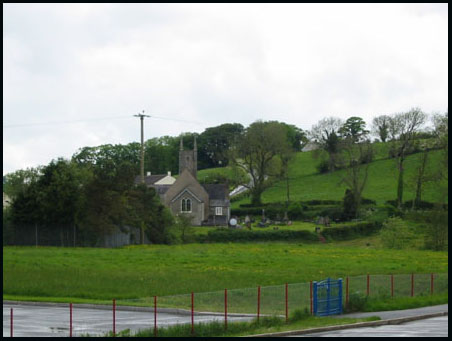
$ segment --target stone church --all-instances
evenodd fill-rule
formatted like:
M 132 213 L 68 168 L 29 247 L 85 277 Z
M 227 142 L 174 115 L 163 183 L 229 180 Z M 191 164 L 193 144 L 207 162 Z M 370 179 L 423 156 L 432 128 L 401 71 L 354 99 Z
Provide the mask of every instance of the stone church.
M 229 190 L 227 184 L 200 184 L 197 179 L 197 146 L 195 137 L 193 150 L 184 150 L 182 138 L 180 142 L 179 157 L 179 175 L 176 180 L 169 171 L 167 175 L 151 175 L 149 172 L 145 179 L 145 184 L 149 187 L 155 188 L 160 197 L 161 201 L 168 207 L 174 215 L 186 215 L 192 218 L 192 225 L 214 225 L 227 226 L 230 216 L 230 209 Z M 140 183 L 140 177 L 135 178 L 135 183 Z

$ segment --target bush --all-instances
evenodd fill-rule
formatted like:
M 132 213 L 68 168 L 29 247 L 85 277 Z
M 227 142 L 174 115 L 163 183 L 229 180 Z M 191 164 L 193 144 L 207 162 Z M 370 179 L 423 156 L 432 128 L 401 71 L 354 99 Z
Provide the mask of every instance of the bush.
M 361 198 L 361 204 L 368 205 L 376 205 L 376 201 L 371 199 L 363 198 Z
M 406 222 L 399 217 L 394 217 L 388 219 L 384 224 L 383 222 L 383 227 L 380 233 L 381 239 L 385 247 L 392 248 L 401 249 L 406 248 L 412 245 L 412 240 L 414 239 L 415 235 L 414 231 L 410 228 Z
M 304 211 L 302 204 L 299 202 L 293 202 L 289 205 L 288 210 L 288 218 L 292 220 L 303 219 L 305 216 L 303 211 Z
M 439 207 L 447 210 L 448 208 L 448 204 L 443 204 L 433 203 L 421 200 L 418 204 L 417 203 L 416 209 L 425 210 L 431 210 Z M 402 209 L 411 209 L 413 204 L 413 200 L 408 200 L 402 203 Z M 395 200 L 387 200 L 386 203 L 394 207 L 397 207 L 397 201 Z
M 329 217 L 331 221 L 339 222 L 346 221 L 347 219 L 344 215 L 344 210 L 340 207 L 332 207 L 330 208 L 324 209 L 318 212 L 318 215 L 324 217 Z
M 249 190 L 246 191 L 232 197 L 230 197 L 230 202 L 240 201 L 241 200 L 245 198 L 248 198 L 250 194 L 249 191 Z
M 425 248 L 437 251 L 443 250 L 447 250 L 448 246 L 448 211 L 444 210 L 435 210 L 433 211 L 421 211 L 411 212 L 407 215 L 407 219 L 418 222 L 422 223 L 425 229 L 425 235 L 424 244 Z
M 344 311 L 344 312 L 348 313 L 355 312 L 360 312 L 365 311 L 366 305 L 367 305 L 368 297 L 362 294 L 355 293 L 351 293 L 349 297 L 348 305 L 345 306 Z
M 244 242 L 267 241 L 277 241 L 275 240 L 284 241 L 298 240 L 307 241 L 318 241 L 318 236 L 314 233 L 309 231 L 303 230 L 296 231 L 290 230 L 255 231 L 230 229 L 215 229 L 217 230 L 209 231 L 207 235 L 202 235 L 198 236 L 198 242 Z
M 333 240 L 345 240 L 352 239 L 358 237 L 364 236 L 368 236 L 375 233 L 381 229 L 382 225 L 378 223 L 368 222 L 365 222 L 350 226 L 332 227 L 322 229 L 322 234 L 325 238 Z
M 319 205 L 341 205 L 342 203 L 342 201 L 336 200 L 317 200 L 313 199 L 315 200 L 305 201 L 301 201 L 300 203 L 312 206 Z
M 319 164 L 316 167 L 317 171 L 321 174 L 327 173 L 329 170 L 329 161 L 324 159 L 325 160 L 321 160 Z

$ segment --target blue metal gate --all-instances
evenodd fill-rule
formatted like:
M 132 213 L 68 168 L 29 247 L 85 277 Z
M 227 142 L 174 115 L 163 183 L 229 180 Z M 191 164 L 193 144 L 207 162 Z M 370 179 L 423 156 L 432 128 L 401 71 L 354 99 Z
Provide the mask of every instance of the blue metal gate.
M 326 280 L 319 282 L 313 282 L 313 309 L 314 315 L 321 316 L 333 315 L 342 313 L 342 279 L 334 280 L 327 278 Z

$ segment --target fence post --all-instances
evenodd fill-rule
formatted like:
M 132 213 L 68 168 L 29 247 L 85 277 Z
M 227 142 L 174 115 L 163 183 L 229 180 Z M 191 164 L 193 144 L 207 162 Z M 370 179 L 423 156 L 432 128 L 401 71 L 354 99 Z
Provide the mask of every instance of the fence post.
M 72 337 L 72 303 L 70 303 L 70 335 L 68 336 Z
M 316 315 L 317 311 L 317 299 L 314 299 L 314 297 L 317 298 L 317 283 L 315 280 L 313 283 L 313 314 Z
M 288 283 L 286 283 L 285 286 L 285 306 L 286 318 L 286 322 L 288 322 Z
M 435 274 L 431 273 L 431 289 L 430 287 L 431 291 L 431 295 L 433 295 L 434 287 L 434 275 Z
M 391 297 L 395 296 L 394 295 L 394 277 L 392 273 L 391 275 Z
M 192 330 L 191 332 L 193 336 L 194 332 L 194 294 L 192 291 L 191 296 L 191 320 L 192 326 Z
M 11 308 L 10 311 L 10 337 L 13 337 L 13 308 Z
M 414 273 L 412 273 L 411 276 L 411 297 L 415 296 L 414 295 Z
M 157 296 L 154 296 L 154 336 L 157 337 Z
M 367 296 L 369 296 L 370 292 L 370 276 L 371 275 L 367 274 Z
M 258 290 L 257 305 L 257 319 L 259 322 L 260 312 L 260 302 L 261 290 L 260 286 L 258 286 Z
M 116 332 L 115 329 L 115 318 L 116 302 L 114 298 L 113 300 L 113 336 L 115 337 Z
M 313 314 L 313 284 L 311 279 L 310 284 L 310 310 L 312 316 Z
M 346 302 L 345 306 L 348 307 L 349 297 L 349 278 L 347 275 L 346 280 L 346 296 L 345 300 Z
M 225 329 L 227 329 L 227 289 L 225 289 Z

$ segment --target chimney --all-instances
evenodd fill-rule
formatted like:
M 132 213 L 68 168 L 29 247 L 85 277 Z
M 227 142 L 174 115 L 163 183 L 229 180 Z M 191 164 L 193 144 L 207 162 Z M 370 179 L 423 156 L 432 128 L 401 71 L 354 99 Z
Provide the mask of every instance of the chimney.
M 147 176 L 151 176 L 151 172 L 149 170 L 147 173 Z
M 171 176 L 171 171 L 168 171 L 167 175 L 168 173 L 168 176 Z

